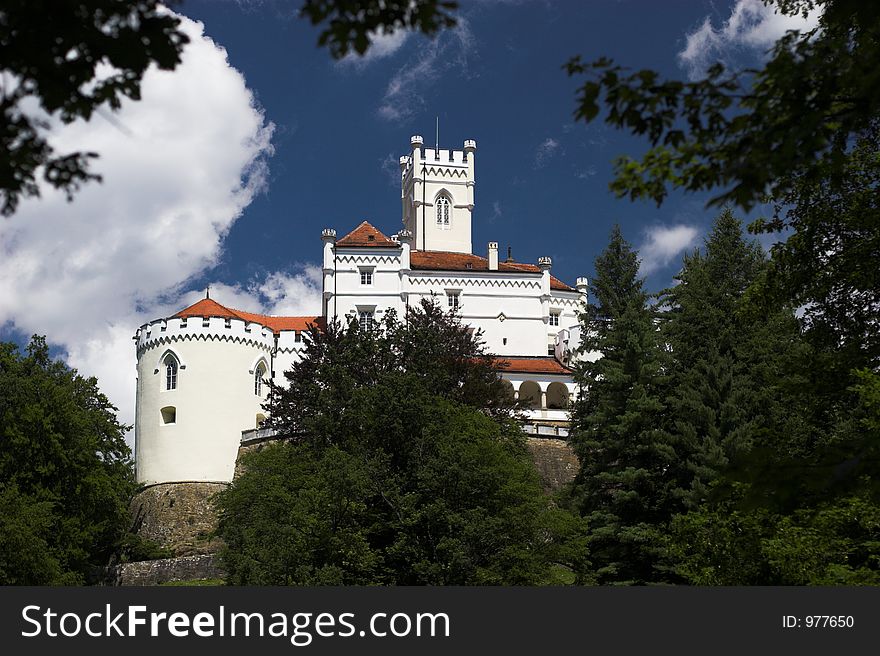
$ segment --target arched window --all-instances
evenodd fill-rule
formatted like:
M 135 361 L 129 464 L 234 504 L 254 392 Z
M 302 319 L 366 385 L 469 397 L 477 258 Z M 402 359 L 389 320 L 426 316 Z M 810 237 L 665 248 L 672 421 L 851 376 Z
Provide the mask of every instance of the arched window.
M 175 390 L 177 386 L 178 368 L 178 364 L 176 358 L 170 353 L 164 358 L 165 374 L 165 390 Z
M 262 396 L 264 380 L 267 370 L 265 364 L 262 362 L 260 362 L 255 370 L 254 387 L 255 394 L 258 396 Z
M 450 203 L 449 198 L 444 195 L 442 195 L 437 198 L 436 204 L 437 210 L 437 225 L 446 228 L 450 227 Z

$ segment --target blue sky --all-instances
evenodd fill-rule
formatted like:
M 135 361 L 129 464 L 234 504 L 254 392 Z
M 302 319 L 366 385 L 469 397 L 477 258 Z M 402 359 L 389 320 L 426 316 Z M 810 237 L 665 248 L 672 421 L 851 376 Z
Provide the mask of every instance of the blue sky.
M 648 204 L 616 200 L 607 190 L 613 157 L 642 150 L 644 143 L 598 124 L 573 123 L 577 80 L 568 77 L 561 65 L 576 53 L 591 59 L 605 54 L 631 66 L 653 66 L 670 75 L 682 76 L 676 55 L 684 48 L 686 35 L 710 15 L 719 14 L 709 2 L 465 2 L 458 29 L 432 41 L 419 35 L 409 36 L 393 54 L 360 62 L 333 62 L 326 51 L 315 47 L 317 32 L 279 3 L 186 2 L 182 10 L 205 23 L 206 32 L 227 49 L 230 63 L 242 72 L 276 131 L 268 189 L 252 203 L 230 232 L 225 259 L 214 275 L 230 283 L 264 269 L 270 271 L 298 262 L 317 261 L 320 229 L 333 226 L 342 234 L 365 218 L 390 234 L 400 228 L 397 159 L 407 151 L 410 134 L 422 134 L 431 146 L 435 140 L 435 116 L 440 118 L 441 147 L 460 147 L 464 138 L 478 140 L 474 250 L 481 254 L 490 239 L 512 247 L 515 259 L 532 263 L 541 255 L 553 256 L 555 274 L 567 281 L 592 272 L 592 261 L 605 244 L 611 226 L 617 221 L 636 245 L 648 240 L 647 229 L 686 224 L 702 231 L 713 215 L 703 210 L 704 199 L 675 196 L 660 209 Z M 669 282 L 675 263 L 657 268 L 648 284 L 657 289 Z
M 608 190 L 612 159 L 621 154 L 638 155 L 647 144 L 602 125 L 573 122 L 578 80 L 567 77 L 562 65 L 574 54 L 589 60 L 605 55 L 634 68 L 650 67 L 677 78 L 696 76 L 718 58 L 733 65 L 754 64 L 785 29 L 803 25 L 775 15 L 760 0 L 574 1 L 462 1 L 458 27 L 430 39 L 418 34 L 381 35 L 368 57 L 337 62 L 316 46 L 318 31 L 294 15 L 299 3 L 264 0 L 187 0 L 175 6 L 192 40 L 176 72 L 148 71 L 140 103 L 127 102 L 115 116 L 64 126 L 51 118 L 50 139 L 59 151 L 96 150 L 102 156 L 93 166 L 105 182 L 86 186 L 71 204 L 47 187 L 41 199 L 25 201 L 15 215 L 0 224 L 0 338 L 23 342 L 30 333 L 45 334 L 57 353 L 82 372 L 97 376 L 126 423 L 133 419 L 135 353 L 131 337 L 142 322 L 170 314 L 200 298 L 209 282 L 215 299 L 232 307 L 277 314 L 316 314 L 319 310 L 320 231 L 333 226 L 341 236 L 365 218 L 390 235 L 401 227 L 397 159 L 408 152 L 410 135 L 421 133 L 432 146 L 439 116 L 441 148 L 460 148 L 465 139 L 477 140 L 474 251 L 483 255 L 488 240 L 512 247 L 514 259 L 528 263 L 549 254 L 555 275 L 567 283 L 591 272 L 615 222 L 641 253 L 649 290 L 656 291 L 671 283 L 683 251 L 698 246 L 717 212 L 704 209 L 705 197 L 674 194 L 661 207 L 615 199 Z

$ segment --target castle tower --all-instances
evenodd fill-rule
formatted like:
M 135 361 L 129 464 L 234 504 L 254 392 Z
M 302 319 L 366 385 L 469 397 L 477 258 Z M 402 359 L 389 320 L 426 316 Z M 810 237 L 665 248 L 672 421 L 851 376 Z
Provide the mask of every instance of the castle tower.
M 474 172 L 476 141 L 465 140 L 463 150 L 427 149 L 423 148 L 423 137 L 416 135 L 411 138 L 411 153 L 400 158 L 401 178 L 402 217 L 404 228 L 413 234 L 413 250 L 426 251 L 445 251 L 472 254 L 471 222 L 474 205 Z
M 245 320 L 238 314 L 208 298 L 171 317 L 145 324 L 136 332 L 138 383 L 136 417 L 136 458 L 138 482 L 148 484 L 175 482 L 208 482 L 227 483 L 232 480 L 242 429 L 255 427 L 264 411 L 262 407 L 269 385 L 256 383 L 270 379 L 273 368 L 273 354 L 276 348 L 275 335 L 269 327 Z

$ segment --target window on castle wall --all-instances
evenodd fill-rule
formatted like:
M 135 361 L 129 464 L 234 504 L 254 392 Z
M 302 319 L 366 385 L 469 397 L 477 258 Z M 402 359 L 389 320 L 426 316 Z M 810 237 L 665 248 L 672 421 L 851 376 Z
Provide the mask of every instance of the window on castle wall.
M 548 344 L 548 355 L 551 356 L 555 356 L 555 345 L 553 344 Z
M 265 378 L 267 370 L 264 364 L 261 362 L 255 371 L 254 378 L 254 391 L 256 396 L 262 396 L 265 383 Z
M 449 291 L 451 292 L 447 292 L 447 305 L 450 310 L 457 310 L 460 305 L 460 292 L 453 292 Z
M 360 268 L 360 285 L 373 285 L 373 269 L 369 268 Z
M 176 408 L 172 406 L 168 406 L 161 408 L 160 412 L 161 418 L 161 423 L 164 425 L 170 425 L 176 423 Z
M 551 312 L 549 316 L 549 325 L 554 326 L 559 326 L 560 312 Z
M 437 225 L 446 228 L 450 227 L 450 200 L 445 196 L 439 196 L 436 201 L 437 215 Z
M 373 312 L 369 311 L 360 311 L 358 319 L 359 321 L 359 326 L 362 331 L 368 331 L 372 329 L 374 324 L 374 316 Z
M 164 360 L 165 370 L 165 390 L 173 390 L 177 388 L 178 366 L 176 358 L 172 355 L 169 354 Z

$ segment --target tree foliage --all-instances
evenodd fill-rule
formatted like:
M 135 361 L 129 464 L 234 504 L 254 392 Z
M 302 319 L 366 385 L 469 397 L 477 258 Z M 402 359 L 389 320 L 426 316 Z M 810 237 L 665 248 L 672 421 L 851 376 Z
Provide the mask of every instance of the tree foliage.
M 813 343 L 836 352 L 835 379 L 848 374 L 851 369 L 877 365 L 880 360 L 880 123 L 875 121 L 838 166 L 816 165 L 814 175 L 796 169 L 786 176 L 790 191 L 775 199 L 772 218 L 755 221 L 752 227 L 756 232 L 789 231 L 789 237 L 773 246 L 771 266 L 765 279 L 754 291 L 754 301 L 777 302 L 781 299 L 802 307 L 805 327 Z
M 231 582 L 242 584 L 537 584 L 582 575 L 586 567 L 580 520 L 554 506 L 543 494 L 520 428 L 512 419 L 511 401 L 478 340 L 455 318 L 429 302 L 409 311 L 404 322 L 389 314 L 380 327 L 364 331 L 354 322 L 346 327 L 331 324 L 325 332 L 312 331 L 302 360 L 287 373 L 289 388 L 274 390 L 269 407 L 271 424 L 290 440 L 246 457 L 244 473 L 218 497 L 221 536 L 227 544 L 223 556 Z
M 98 155 L 93 152 L 56 153 L 45 136 L 52 116 L 67 124 L 79 119 L 89 120 L 95 111 L 119 109 L 123 98 L 139 100 L 142 77 L 151 65 L 173 70 L 181 61 L 181 52 L 188 39 L 178 28 L 180 20 L 162 8 L 158 0 L 91 0 L 87 2 L 46 2 L 38 0 L 7 0 L 0 8 L 0 115 L 0 139 L 4 156 L 0 161 L 0 213 L 8 216 L 14 212 L 21 198 L 39 196 L 38 176 L 53 187 L 63 190 L 69 199 L 83 183 L 101 178 L 88 170 L 88 161 Z
M 823 366 L 837 356 L 800 329 L 791 306 L 778 297 L 762 297 L 756 309 L 755 295 L 774 265 L 742 239 L 740 223 L 725 211 L 707 241 L 706 252 L 689 255 L 678 278 L 681 283 L 665 293 L 665 332 L 672 353 L 673 367 L 669 422 L 694 474 L 686 512 L 671 520 L 666 543 L 672 568 L 688 582 L 701 585 L 754 584 L 877 584 L 878 572 L 877 488 L 870 482 L 877 476 L 878 456 L 873 426 L 875 377 L 864 369 L 855 385 L 852 373 L 837 381 L 833 368 Z
M 314 25 L 327 24 L 319 35 L 319 45 L 328 47 L 333 58 L 340 58 L 352 51 L 360 55 L 365 54 L 371 43 L 370 38 L 377 34 L 389 34 L 401 29 L 418 31 L 430 35 L 456 24 L 454 13 L 459 3 L 447 0 L 305 0 L 299 15 L 306 18 Z
M 599 583 L 646 583 L 663 579 L 656 567 L 660 559 L 658 531 L 679 505 L 674 491 L 678 482 L 672 472 L 678 457 L 660 421 L 665 410 L 662 393 L 665 385 L 664 360 L 652 312 L 646 307 L 647 297 L 638 274 L 638 257 L 615 226 L 609 244 L 596 261 L 596 274 L 590 287 L 595 300 L 588 305 L 582 317 L 583 353 L 597 352 L 601 355 L 594 361 L 584 360 L 575 371 L 580 391 L 573 415 L 571 440 L 582 463 L 573 499 L 588 523 L 591 556 Z
M 601 104 L 608 110 L 603 119 L 610 125 L 648 138 L 651 147 L 640 160 L 625 156 L 618 159 L 611 188 L 617 195 L 663 201 L 670 187 L 693 192 L 719 190 L 711 204 L 733 203 L 748 210 L 768 194 L 779 199 L 792 190 L 791 171 L 796 169 L 815 182 L 824 170 L 839 173 L 854 139 L 866 134 L 880 109 L 880 74 L 875 63 L 880 59 L 880 6 L 858 0 L 777 0 L 775 10 L 788 15 L 805 14 L 816 7 L 823 11 L 817 28 L 806 32 L 790 31 L 776 43 L 764 67 L 732 72 L 719 63 L 711 67 L 704 79 L 690 82 L 663 79 L 656 71 L 645 69 L 633 72 L 605 57 L 588 64 L 577 56 L 567 63 L 569 75 L 586 75 L 588 79 L 579 89 L 576 117 L 589 122 L 599 117 Z
M 743 228 L 730 209 L 725 209 L 716 220 L 702 250 L 685 255 L 681 271 L 675 277 L 677 284 L 660 295 L 663 339 L 671 354 L 667 424 L 687 461 L 689 483 L 688 504 L 705 501 L 710 483 L 741 455 L 750 451 L 761 435 L 784 424 L 788 409 L 780 388 L 780 377 L 788 370 L 790 352 L 800 336 L 792 309 L 781 306 L 760 316 L 747 316 L 744 310 L 747 289 L 764 273 L 767 263 L 760 245 L 743 237 Z
M 135 488 L 129 450 L 124 440 L 124 427 L 117 422 L 114 407 L 98 389 L 95 378 L 83 378 L 62 363 L 50 359 L 44 338 L 34 337 L 23 356 L 12 343 L 0 343 L 0 584 L 82 584 L 107 563 L 129 526 L 128 503 Z

